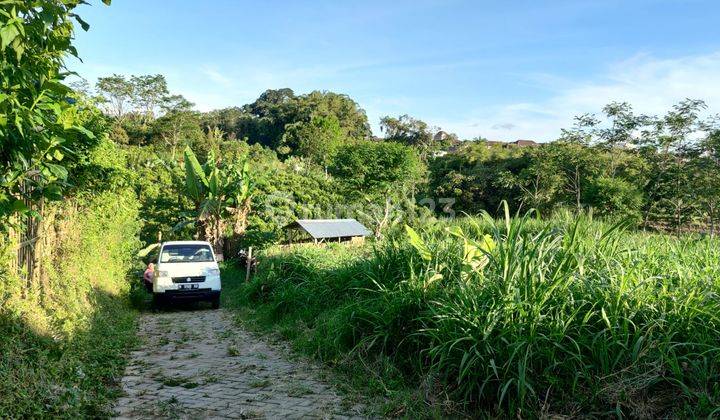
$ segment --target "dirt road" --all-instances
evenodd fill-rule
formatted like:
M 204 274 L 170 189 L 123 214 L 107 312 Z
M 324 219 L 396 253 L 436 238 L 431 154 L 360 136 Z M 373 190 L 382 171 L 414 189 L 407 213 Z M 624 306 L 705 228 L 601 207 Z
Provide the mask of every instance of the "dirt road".
M 343 400 L 332 387 L 321 379 L 321 371 L 307 362 L 289 359 L 288 352 L 252 335 L 232 321 L 230 312 L 222 310 L 199 310 L 195 309 L 160 313 L 146 313 L 141 315 L 139 330 L 141 344 L 132 354 L 122 382 L 125 396 L 119 399 L 115 408 L 118 418 L 176 418 L 189 419 L 202 418 L 363 418 L 362 407 Z

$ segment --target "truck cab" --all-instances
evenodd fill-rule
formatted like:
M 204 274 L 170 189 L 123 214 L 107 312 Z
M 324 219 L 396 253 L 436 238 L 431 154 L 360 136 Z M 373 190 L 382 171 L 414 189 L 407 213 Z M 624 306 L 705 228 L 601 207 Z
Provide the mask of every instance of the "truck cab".
M 175 301 L 209 301 L 214 309 L 219 308 L 221 288 L 220 272 L 217 260 L 210 243 L 202 241 L 172 241 L 162 243 L 157 258 L 153 281 L 153 299 L 155 303 L 160 304 L 169 303 Z

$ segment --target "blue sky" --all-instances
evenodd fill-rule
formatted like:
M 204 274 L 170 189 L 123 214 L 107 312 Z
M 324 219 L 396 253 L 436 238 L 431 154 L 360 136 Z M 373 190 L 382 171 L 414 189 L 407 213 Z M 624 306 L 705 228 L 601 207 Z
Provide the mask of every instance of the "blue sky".
M 379 117 L 406 113 L 465 138 L 480 136 L 501 140 L 528 138 L 544 141 L 556 139 L 562 127 L 570 127 L 574 114 L 599 111 L 609 101 L 629 100 L 638 111 L 660 113 L 687 96 L 706 100 L 714 113 L 720 111 L 720 0 L 499 1 L 423 0 L 407 1 L 354 1 L 114 0 L 110 8 L 97 2 L 78 11 L 92 25 L 89 32 L 78 31 L 76 45 L 84 62 L 70 61 L 69 67 L 93 83 L 100 75 L 164 73 L 173 92 L 183 94 L 203 110 L 249 103 L 267 88 L 291 87 L 297 94 L 323 89 L 348 94 L 365 109 L 377 135 Z

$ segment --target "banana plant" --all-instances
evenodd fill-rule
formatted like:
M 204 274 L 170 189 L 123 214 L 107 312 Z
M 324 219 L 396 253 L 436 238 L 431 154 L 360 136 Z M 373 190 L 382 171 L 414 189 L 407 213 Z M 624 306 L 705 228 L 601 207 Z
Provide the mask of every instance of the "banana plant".
M 222 249 L 225 233 L 229 226 L 235 235 L 243 234 L 247 226 L 247 217 L 250 211 L 253 186 L 247 161 L 239 165 L 233 163 L 223 164 L 217 160 L 211 151 L 204 164 L 200 164 L 195 154 L 189 146 L 184 151 L 184 167 L 183 192 L 194 205 L 190 220 L 184 224 L 194 224 L 197 229 L 199 237 L 212 243 L 217 250 Z

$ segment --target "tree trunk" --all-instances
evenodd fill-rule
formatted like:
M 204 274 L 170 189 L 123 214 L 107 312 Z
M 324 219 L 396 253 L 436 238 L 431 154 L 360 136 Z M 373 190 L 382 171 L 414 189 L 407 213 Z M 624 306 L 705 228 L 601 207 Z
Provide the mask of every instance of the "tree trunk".
M 709 221 L 710 227 L 710 238 L 714 240 L 715 234 L 715 225 L 716 221 L 715 212 L 715 206 L 712 204 L 710 204 L 708 210 Z
M 378 220 L 375 231 L 375 235 L 376 239 L 380 239 L 382 235 L 382 231 L 387 223 L 389 218 L 391 208 L 391 201 L 389 197 L 386 197 L 385 202 L 384 210 L 382 219 Z

